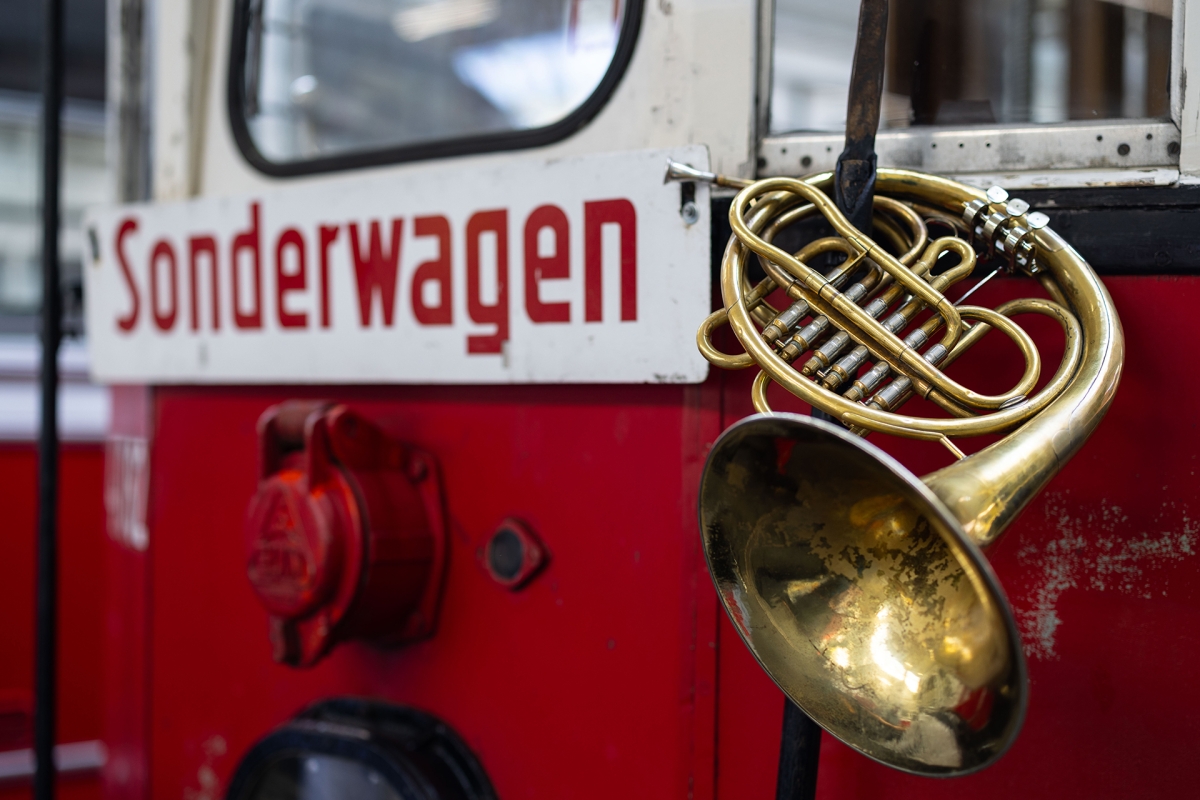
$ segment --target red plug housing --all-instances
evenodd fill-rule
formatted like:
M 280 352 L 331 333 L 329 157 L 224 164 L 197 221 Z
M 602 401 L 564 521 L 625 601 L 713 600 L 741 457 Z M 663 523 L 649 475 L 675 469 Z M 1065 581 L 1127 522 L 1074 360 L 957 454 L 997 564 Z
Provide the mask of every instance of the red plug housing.
M 390 438 L 379 426 L 343 405 L 293 400 L 268 409 L 259 420 L 260 483 L 246 516 L 247 577 L 269 616 L 274 660 L 294 666 L 312 666 L 339 642 L 355 639 L 400 644 L 427 637 L 434 631 L 446 556 L 446 538 L 442 494 L 436 462 L 425 452 Z

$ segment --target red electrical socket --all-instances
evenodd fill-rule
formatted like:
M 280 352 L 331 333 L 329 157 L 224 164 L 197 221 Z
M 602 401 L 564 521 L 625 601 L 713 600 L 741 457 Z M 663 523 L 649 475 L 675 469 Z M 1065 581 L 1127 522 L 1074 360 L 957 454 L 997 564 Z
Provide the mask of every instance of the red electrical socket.
M 246 516 L 247 577 L 269 616 L 274 660 L 295 666 L 311 666 L 340 641 L 362 639 L 398 644 L 430 636 L 434 629 L 446 558 L 446 534 L 440 478 L 433 458 L 417 448 L 394 440 L 365 417 L 341 405 L 294 400 L 268 409 L 259 419 L 260 483 Z

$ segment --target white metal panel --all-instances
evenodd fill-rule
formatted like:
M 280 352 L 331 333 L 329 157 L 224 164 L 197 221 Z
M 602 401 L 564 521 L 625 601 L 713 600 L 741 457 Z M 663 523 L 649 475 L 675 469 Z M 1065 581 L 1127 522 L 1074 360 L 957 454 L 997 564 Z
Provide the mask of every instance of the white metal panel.
M 1046 172 L 1072 170 L 1128 170 L 1132 184 L 1141 182 L 1136 173 L 1150 167 L 1175 169 L 1180 132 L 1171 121 L 1106 121 L 1035 125 L 983 126 L 959 129 L 923 127 L 883 131 L 875 139 L 880 166 L 907 168 L 949 175 L 991 172 Z M 760 148 L 763 174 L 801 175 L 833 169 L 843 146 L 843 134 L 796 134 L 767 137 Z
M 645 0 L 642 26 L 632 58 L 621 81 L 605 107 L 582 130 L 560 142 L 522 153 L 548 158 L 695 144 L 707 145 L 714 170 L 727 174 L 750 176 L 754 171 L 756 136 L 754 120 L 757 83 L 758 0 Z M 200 195 L 228 195 L 260 191 L 268 185 L 293 185 L 337 180 L 335 175 L 274 179 L 257 172 L 243 159 L 232 136 L 228 119 L 226 89 L 233 2 L 219 3 L 215 23 L 201 178 Z M 510 152 L 421 162 L 444 164 L 460 171 L 463 190 L 468 192 L 473 173 L 490 165 L 521 157 Z M 410 163 L 356 171 L 400 176 L 420 165 Z
M 153 116 L 151 131 L 153 159 L 153 192 L 155 199 L 164 201 L 185 199 L 194 194 L 198 180 L 199 160 L 203 151 L 204 121 L 211 81 L 210 35 L 214 0 L 173 0 L 156 4 L 151 19 L 155 63 L 151 108 Z
M 100 245 L 96 258 L 85 266 L 87 318 L 94 375 L 108 382 L 358 383 L 700 382 L 708 365 L 695 347 L 694 328 L 711 311 L 708 185 L 695 186 L 696 219 L 681 214 L 681 186 L 662 182 L 668 156 L 704 169 L 708 161 L 704 147 L 690 147 L 551 159 L 524 156 L 476 168 L 465 192 L 456 166 L 440 164 L 364 172 L 316 182 L 296 182 L 247 195 L 94 209 L 85 224 Z M 427 297 L 422 264 L 448 258 L 448 274 Z M 564 224 L 559 239 L 533 212 L 550 204 Z M 565 262 L 543 272 L 538 257 L 566 256 Z M 551 320 L 541 308 L 551 302 L 567 318 Z M 437 321 L 417 306 L 447 309 Z M 483 214 L 495 222 L 495 231 L 484 231 Z M 424 235 L 416 227 L 418 218 L 428 221 Z M 431 235 L 433 224 L 449 235 Z
M 191 0 L 178 0 L 178 2 L 157 3 L 152 20 L 155 55 L 152 112 L 153 190 L 155 199 L 167 201 L 188 197 L 189 151 L 189 109 L 190 57 L 188 44 Z
M 1179 112 L 1179 121 L 1181 132 L 1179 169 L 1184 175 L 1194 178 L 1200 177 L 1200 80 L 1196 80 L 1200 73 L 1200 0 L 1189 0 L 1176 6 L 1176 16 L 1172 23 L 1182 30 L 1182 41 L 1179 49 L 1182 53 L 1180 69 L 1178 73 L 1178 87 L 1180 99 Z

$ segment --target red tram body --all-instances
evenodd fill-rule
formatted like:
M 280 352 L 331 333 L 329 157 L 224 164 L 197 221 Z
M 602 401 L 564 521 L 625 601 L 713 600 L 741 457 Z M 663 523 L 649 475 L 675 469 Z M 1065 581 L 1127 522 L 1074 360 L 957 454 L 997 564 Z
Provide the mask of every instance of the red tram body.
M 403 141 L 375 161 L 335 153 L 308 170 L 303 156 L 279 150 L 242 106 L 255 3 L 214 4 L 210 18 L 163 10 L 156 68 L 163 77 L 154 202 L 95 212 L 88 322 L 97 379 L 112 383 L 106 540 L 83 540 L 101 512 L 99 450 L 68 450 L 63 463 L 64 663 L 87 662 L 104 677 L 99 697 L 65 684 L 63 737 L 89 738 L 102 706 L 105 798 L 223 798 L 256 745 L 317 702 L 358 697 L 433 714 L 473 752 L 499 798 L 766 799 L 774 796 L 784 698 L 726 619 L 710 579 L 697 529 L 698 484 L 709 448 L 725 428 L 751 413 L 751 371 L 663 376 L 622 377 L 636 345 L 607 332 L 669 319 L 673 281 L 688 277 L 704 308 L 681 337 L 687 342 L 721 294 L 714 278 L 725 243 L 727 203 L 703 190 L 689 198 L 675 186 L 631 190 L 627 220 L 587 223 L 585 204 L 614 200 L 604 181 L 625 167 L 594 168 L 590 182 L 551 172 L 604 153 L 705 145 L 714 170 L 740 175 L 806 174 L 830 167 L 836 136 L 772 133 L 765 123 L 772 4 L 738 0 L 694 4 L 615 2 L 614 65 L 587 102 L 596 105 L 552 139 L 440 151 Z M 1197 124 L 1180 117 L 1152 122 L 1062 123 L 1049 147 L 1033 124 L 994 131 L 997 148 L 970 130 L 905 128 L 881 136 L 880 161 L 1005 182 L 1036 206 L 1100 273 L 1120 315 L 1128 354 L 1115 401 L 1096 433 L 987 555 L 1015 612 L 1028 666 L 1031 696 L 1021 736 L 996 765 L 963 779 L 937 780 L 895 772 L 825 735 L 820 753 L 817 797 L 1190 797 L 1200 691 L 1191 671 L 1200 654 L 1200 432 L 1191 413 L 1167 415 L 1163 404 L 1200 397 L 1200 376 L 1183 354 L 1200 292 L 1192 217 L 1200 207 L 1188 170 L 1200 163 Z M 436 613 L 401 642 L 327 630 L 303 667 L 286 664 L 288 628 L 272 621 L 248 574 L 248 509 L 271 470 L 263 416 L 293 401 L 343 406 L 399 447 L 426 454 L 438 484 L 429 525 L 446 549 L 392 588 L 436 594 Z M 392 259 L 391 283 L 366 274 L 386 261 L 389 217 L 394 250 L 417 247 L 415 223 L 445 213 L 447 322 L 454 291 L 453 344 L 419 316 L 433 306 L 416 273 L 441 257 L 406 249 Z M 239 248 L 250 202 L 262 202 L 260 311 L 276 322 L 238 328 L 248 297 Z M 1018 378 L 1009 345 L 995 337 L 949 371 L 959 382 L 998 391 Z M 328 283 L 317 216 L 360 222 L 349 236 L 381 254 L 353 261 L 344 239 Z M 948 463 L 937 443 L 871 437 L 919 476 Z M 515 524 L 536 552 L 508 582 L 490 559 L 499 532 Z M 28 453 L 4 449 L 0 478 L 22 500 L 33 497 Z M 286 543 L 267 555 L 268 583 L 312 578 Z M 1039 292 L 1035 280 L 1006 276 L 979 290 L 982 306 Z M 561 207 L 563 237 L 546 256 L 530 211 Z M 1061 330 L 1037 319 L 1027 326 L 1049 365 L 1063 352 Z M 211 59 L 189 60 L 172 49 L 201 26 Z M 1122 123 L 1136 128 L 1138 151 L 1106 155 Z M 322 339 L 320 285 L 334 297 L 332 339 Z M 514 196 L 503 230 L 486 226 L 505 191 Z M 656 237 L 685 249 L 688 260 L 645 250 Z M 1200 59 L 1200 43 L 1182 34 L 1175 61 Z M 503 178 L 526 168 L 541 198 Z M 1177 86 L 1181 109 L 1200 101 L 1200 87 Z M 29 584 L 5 585 L 8 609 Z M 5 663 L 7 686 L 29 677 Z M 199 85 L 208 93 L 199 105 L 182 95 Z M 287 340 L 298 308 L 308 326 Z M 559 336 L 570 356 L 539 346 Z M 974 162 L 937 144 L 956 140 Z M 418 22 L 395 16 L 397 37 Z M 494 266 L 500 276 L 491 287 L 478 275 Z M 378 291 L 387 324 L 371 316 Z M 972 453 L 993 439 L 962 444 Z M 486 362 L 482 379 L 465 371 Z
M 332 695 L 367 695 L 436 710 L 480 753 L 501 797 L 600 797 L 612 795 L 771 798 L 779 743 L 781 695 L 743 646 L 717 605 L 695 533 L 695 492 L 706 448 L 725 426 L 750 412 L 748 380 L 715 375 L 699 387 L 341 388 L 336 397 L 438 456 L 445 480 L 452 555 L 437 634 L 426 642 L 394 650 L 348 643 L 312 670 L 299 671 L 271 662 L 264 615 L 244 577 L 243 516 L 256 485 L 256 420 L 270 405 L 299 396 L 295 389 L 155 389 L 147 413 L 156 467 L 149 504 L 150 531 L 167 531 L 145 555 L 110 546 L 109 618 L 122 620 L 122 635 L 106 639 L 108 719 L 113 760 L 105 777 L 116 796 L 196 795 L 229 779 L 239 757 L 257 738 L 315 700 Z M 1146 448 L 1155 421 L 1145 413 L 1155 375 L 1168 373 L 1174 360 L 1160 348 L 1157 356 L 1131 360 L 1114 408 L 1098 433 L 989 555 L 1021 622 L 1033 687 L 1029 715 L 1017 744 L 993 769 L 953 782 L 898 775 L 827 738 L 822 746 L 819 797 L 949 796 L 966 788 L 979 796 L 1187 796 L 1187 771 L 1154 767 L 1189 762 L 1190 663 L 1200 644 L 1188 631 L 1197 609 L 1196 521 L 1188 498 L 1198 441 L 1194 424 L 1181 424 L 1169 446 Z M 1154 353 L 1152 342 L 1180 337 L 1197 280 L 1147 277 L 1108 280 L 1133 352 Z M 509 515 L 527 520 L 552 554 L 544 572 L 517 594 L 498 586 L 481 563 L 481 550 L 497 526 Z M 900 444 L 889 449 L 919 471 L 945 463 L 939 448 Z M 131 704 L 145 714 L 129 725 Z

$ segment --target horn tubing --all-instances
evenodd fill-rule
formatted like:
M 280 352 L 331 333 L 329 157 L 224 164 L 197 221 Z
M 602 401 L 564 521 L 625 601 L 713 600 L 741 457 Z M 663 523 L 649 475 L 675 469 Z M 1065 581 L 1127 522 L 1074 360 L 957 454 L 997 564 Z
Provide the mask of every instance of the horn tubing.
M 1112 299 L 1100 279 L 1079 254 L 1049 227 L 1035 232 L 1039 252 L 1044 254 L 1063 296 L 1077 316 L 1082 329 L 1083 351 L 1076 377 L 1054 401 L 1013 434 L 962 461 L 923 477 L 924 481 L 947 506 L 975 542 L 984 547 L 992 543 L 1065 464 L 1093 432 L 1111 404 L 1119 382 L 1124 356 L 1124 335 Z M 908 193 L 919 182 L 925 189 L 934 188 L 942 205 L 983 197 L 950 180 L 899 170 L 880 170 L 879 184 L 883 192 Z
M 1099 423 L 1114 398 L 1124 354 L 1124 336 L 1110 294 L 1082 257 L 1049 227 L 1035 231 L 1040 261 L 1050 268 L 1063 299 L 1077 315 L 1081 335 L 1076 338 L 1068 328 L 1068 352 L 1062 368 L 1038 395 L 1019 405 L 984 416 L 967 418 L 929 419 L 880 411 L 845 399 L 800 376 L 762 340 L 752 322 L 742 285 L 747 246 L 732 242 L 726 252 L 722 280 L 730 324 L 748 352 L 774 380 L 815 407 L 832 408 L 844 423 L 884 429 L 906 428 L 924 438 L 975 436 L 1004 431 L 1025 423 L 1006 438 L 965 459 L 922 478 L 962 524 L 969 536 L 983 547 L 991 543 L 1074 454 Z M 943 178 L 905 170 L 879 169 L 877 181 L 880 193 L 916 196 L 943 208 L 956 210 L 972 200 L 986 198 L 983 192 Z M 1054 313 L 1044 301 L 1010 309 Z M 779 261 L 788 255 L 769 245 L 761 255 Z M 828 172 L 806 182 L 806 189 L 829 183 Z M 1081 351 L 1073 357 L 1074 342 L 1080 339 Z
M 867 426 L 895 426 L 958 438 L 1009 431 L 1029 419 L 1045 399 L 1046 389 L 1027 402 L 980 417 L 949 419 L 930 419 L 886 412 L 855 403 L 822 389 L 796 373 L 758 335 L 746 309 L 738 277 L 744 269 L 745 247 L 732 241 L 726 251 L 722 274 L 722 288 L 729 314 L 729 323 L 745 348 L 776 381 L 809 404 L 831 410 L 841 420 Z M 1080 388 L 1094 381 L 1109 384 L 1107 399 L 1101 410 L 1106 409 L 1118 380 L 1123 350 L 1123 339 L 1118 318 L 1108 293 L 1084 260 L 1048 227 L 1036 232 L 1037 243 L 1072 309 L 1085 312 L 1083 363 L 1070 388 L 1055 401 L 1075 409 Z M 932 189 L 934 202 L 948 209 L 975 199 L 986 199 L 981 191 L 941 178 L 905 170 L 879 169 L 880 191 L 927 197 Z M 827 183 L 832 177 L 827 173 L 813 179 L 811 184 Z M 1097 418 L 1086 429 L 1090 432 L 1098 422 Z
M 806 399 L 805 390 L 797 387 L 804 381 L 758 337 L 756 329 L 737 308 L 742 304 L 741 278 L 747 247 L 765 259 L 788 265 L 788 270 L 806 287 L 810 304 L 859 342 L 877 344 L 873 351 L 900 373 L 910 374 L 960 405 L 1001 410 L 1025 394 L 1021 387 L 1036 382 L 1036 352 L 1027 336 L 1015 334 L 1010 326 L 1003 329 L 1024 353 L 1028 371 L 1019 386 L 999 396 L 980 395 L 948 378 L 896 335 L 878 325 L 862 308 L 833 289 L 827 278 L 756 235 L 755 222 L 770 213 L 772 204 L 779 201 L 779 194 L 790 190 L 816 206 L 839 234 L 848 239 L 915 296 L 921 299 L 945 321 L 944 346 L 953 347 L 962 334 L 961 311 L 937 290 L 849 224 L 826 195 L 807 182 L 790 179 L 766 179 L 740 192 L 730 209 L 730 221 L 737 240 L 726 251 L 722 274 L 722 292 L 730 323 L 739 339 L 775 380 Z M 1002 419 L 1008 428 L 1031 415 L 1023 403 L 1016 404 L 1017 414 L 1002 417 L 988 415 L 994 423 Z M 759 188 L 779 190 L 753 204 L 749 224 L 742 218 Z M 944 181 L 965 197 L 964 203 L 973 198 L 969 188 Z M 925 177 L 918 172 L 880 170 L 880 177 L 889 172 Z M 994 428 L 974 433 L 946 433 L 960 436 L 995 432 Z

